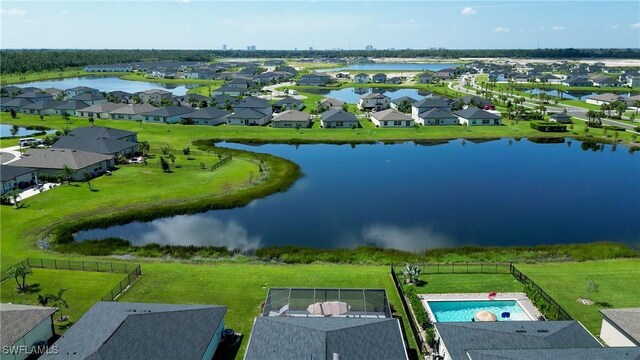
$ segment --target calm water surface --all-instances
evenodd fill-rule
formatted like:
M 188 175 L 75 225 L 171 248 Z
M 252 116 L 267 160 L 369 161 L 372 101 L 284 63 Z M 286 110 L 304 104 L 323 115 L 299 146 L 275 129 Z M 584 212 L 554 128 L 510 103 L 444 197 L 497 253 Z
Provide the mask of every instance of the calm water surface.
M 12 125 L 2 124 L 0 124 L 0 137 L 11 137 L 12 135 L 11 133 Z M 30 135 L 39 132 L 38 130 L 27 130 L 27 129 L 23 127 L 19 127 L 19 130 L 16 136 L 21 137 Z M 52 134 L 50 133 L 55 133 L 55 130 L 48 130 L 47 133 Z
M 187 91 L 186 86 L 180 85 L 135 81 L 123 80 L 117 77 L 107 77 L 88 76 L 84 77 L 80 77 L 52 80 L 34 82 L 16 85 L 20 87 L 37 87 L 43 89 L 53 87 L 65 90 L 79 86 L 85 86 L 95 88 L 103 92 L 118 91 L 123 91 L 131 93 L 152 89 L 156 89 L 161 88 L 170 91 L 175 95 L 185 95 Z
M 431 95 L 431 93 L 425 90 L 413 89 L 399 89 L 377 88 L 342 88 L 344 89 L 328 90 L 317 90 L 319 89 L 304 90 L 304 92 L 321 95 L 334 98 L 344 102 L 353 103 L 357 103 L 361 96 L 373 92 L 382 93 L 392 99 L 394 99 L 405 96 L 408 96 L 416 100 L 420 100 L 427 96 Z
M 503 139 L 480 143 L 458 140 L 438 145 L 417 145 L 413 143 L 390 145 L 283 145 L 246 146 L 234 144 L 222 144 L 229 147 L 273 154 L 293 160 L 300 165 L 305 175 L 289 191 L 253 201 L 247 207 L 174 217 L 84 232 L 78 235 L 79 240 L 114 236 L 128 239 L 135 243 L 185 244 L 220 246 L 247 250 L 270 245 L 294 245 L 329 248 L 371 245 L 409 250 L 465 245 L 523 245 L 589 242 L 603 240 L 619 241 L 634 245 L 640 244 L 640 227 L 637 222 L 640 208 L 640 159 L 638 154 L 629 154 L 627 148 L 604 146 L 601 151 L 584 151 L 578 141 L 555 144 L 535 144 L 525 139 L 518 141 Z

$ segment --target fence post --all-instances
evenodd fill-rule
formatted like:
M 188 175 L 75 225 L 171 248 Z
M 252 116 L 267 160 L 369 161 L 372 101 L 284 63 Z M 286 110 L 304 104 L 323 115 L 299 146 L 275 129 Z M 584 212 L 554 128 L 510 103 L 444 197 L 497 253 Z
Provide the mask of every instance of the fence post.
M 41 264 L 41 268 L 44 268 L 43 261 L 42 257 L 40 260 Z
M 68 269 L 71 270 L 70 260 L 68 260 Z
M 27 259 L 27 266 L 31 266 L 30 264 L 30 260 L 28 257 Z
M 54 259 L 54 268 L 57 269 L 57 260 Z
M 82 268 L 84 272 L 85 270 L 85 263 L 83 259 L 82 264 Z
M 129 274 L 128 273 L 127 269 L 127 265 L 125 262 L 125 273 Z
M 110 263 L 111 268 L 111 272 L 113 272 L 113 263 Z

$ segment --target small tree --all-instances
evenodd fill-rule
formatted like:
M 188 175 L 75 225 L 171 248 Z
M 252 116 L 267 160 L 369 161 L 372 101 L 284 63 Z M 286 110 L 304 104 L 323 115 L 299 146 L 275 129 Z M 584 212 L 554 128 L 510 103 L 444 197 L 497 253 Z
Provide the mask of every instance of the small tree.
M 145 156 L 147 155 L 150 149 L 150 145 L 148 141 L 140 141 L 139 144 L 139 151 Z
M 169 172 L 170 170 L 170 165 L 168 161 L 162 156 L 160 156 L 160 161 L 161 167 L 164 173 L 165 172 Z
M 63 297 L 67 289 L 63 288 L 59 290 L 57 294 L 50 295 L 51 297 L 51 301 L 55 303 L 59 310 L 60 314 L 60 316 L 59 321 L 63 321 L 64 319 L 62 311 L 62 307 L 68 309 L 69 307 L 67 300 Z
M 586 280 L 585 287 L 587 297 L 592 294 L 594 293 L 598 293 L 599 291 L 599 285 L 596 280 L 595 280 L 591 278 L 587 278 Z
M 69 124 L 70 116 L 66 111 L 63 111 L 62 113 L 62 117 L 65 121 L 68 125 Z
M 10 131 L 11 136 L 14 137 L 17 135 L 20 129 L 19 126 L 15 125 L 12 125 Z
M 68 183 L 69 184 L 70 184 L 74 173 L 74 170 L 70 168 L 67 164 L 64 164 L 63 167 L 63 172 L 64 176 Z
M 92 124 L 90 125 L 95 126 L 95 121 L 93 117 L 94 116 L 89 116 L 88 121 Z
M 186 157 L 187 156 L 190 154 L 190 147 L 187 147 L 183 149 L 183 153 Z
M 9 276 L 13 276 L 16 282 L 18 290 L 22 291 L 27 290 L 28 286 L 26 283 L 26 277 L 32 273 L 32 269 L 28 266 L 24 265 L 19 266 L 10 268 L 8 271 Z M 21 279 L 21 281 L 18 280 Z
M 403 113 L 410 113 L 411 111 L 411 103 L 406 99 L 399 104 L 397 110 Z
M 10 108 L 10 114 L 11 118 L 15 119 L 17 118 L 17 114 L 16 110 L 12 108 L 11 110 Z
M 93 190 L 91 184 L 91 176 L 88 171 L 84 170 L 83 173 L 84 181 L 86 182 L 89 189 L 89 190 Z
M 342 106 L 342 110 L 348 112 L 348 105 L 347 103 L 343 103 Z
M 38 293 L 37 296 L 37 300 L 39 305 L 46 307 L 48 304 L 52 299 L 52 295 L 50 294 L 42 294 Z
M 40 114 L 39 117 L 41 121 L 44 121 L 44 115 Z

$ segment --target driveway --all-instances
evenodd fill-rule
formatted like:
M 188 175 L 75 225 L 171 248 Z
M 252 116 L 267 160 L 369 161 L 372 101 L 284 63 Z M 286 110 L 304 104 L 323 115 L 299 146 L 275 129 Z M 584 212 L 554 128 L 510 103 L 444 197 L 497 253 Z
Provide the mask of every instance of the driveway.
M 0 164 L 8 164 L 12 162 L 16 161 L 20 159 L 21 155 L 19 151 L 19 146 L 15 146 L 13 147 L 9 147 L 0 149 Z

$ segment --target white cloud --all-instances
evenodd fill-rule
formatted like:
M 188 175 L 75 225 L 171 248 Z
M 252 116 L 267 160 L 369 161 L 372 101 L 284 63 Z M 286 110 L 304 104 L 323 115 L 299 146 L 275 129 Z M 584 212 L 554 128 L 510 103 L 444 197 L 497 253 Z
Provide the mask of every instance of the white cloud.
M 477 14 L 477 11 L 474 9 L 470 7 L 465 7 L 461 12 L 462 15 L 473 15 Z
M 66 15 L 70 12 L 67 10 L 62 10 L 60 13 L 63 15 Z
M 634 29 L 640 29 L 640 23 L 633 23 L 635 24 L 631 24 L 630 27 Z
M 510 29 L 508 27 L 504 27 L 500 26 L 496 28 L 495 27 L 494 32 L 499 32 L 503 33 L 510 32 Z
M 363 227 L 361 235 L 362 241 L 367 245 L 398 249 L 408 251 L 420 251 L 426 249 L 448 247 L 456 246 L 455 240 L 444 234 L 434 230 L 432 226 L 400 227 L 400 226 L 385 224 L 374 224 Z M 360 243 L 353 246 L 362 245 Z
M 613 24 L 615 25 L 610 25 L 609 28 L 614 30 L 619 28 L 621 26 L 618 24 Z
M 15 16 L 21 16 L 26 14 L 26 10 L 14 8 L 12 9 L 0 9 L 0 15 Z
M 561 31 L 565 30 L 565 27 L 563 26 L 559 26 L 557 25 L 550 28 L 551 31 Z

